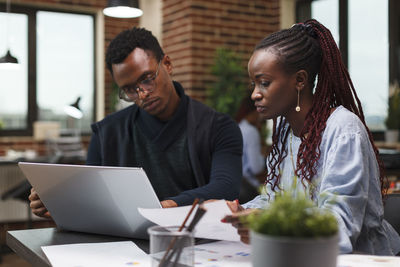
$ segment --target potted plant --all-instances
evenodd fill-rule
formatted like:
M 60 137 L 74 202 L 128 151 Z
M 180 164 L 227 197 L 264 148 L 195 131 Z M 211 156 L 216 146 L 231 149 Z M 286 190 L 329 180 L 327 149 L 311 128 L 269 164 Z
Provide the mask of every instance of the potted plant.
M 394 143 L 398 141 L 400 125 L 400 88 L 398 82 L 396 82 L 390 86 L 389 90 L 388 109 L 388 113 L 385 122 L 387 129 L 385 132 L 385 141 L 389 143 Z
M 245 78 L 246 76 L 246 69 L 242 63 L 241 59 L 232 51 L 226 48 L 217 48 L 214 63 L 211 67 L 211 73 L 216 79 L 207 87 L 207 98 L 206 103 L 217 111 L 227 114 L 234 117 L 246 92 Z
M 317 208 L 315 204 L 304 195 L 293 197 L 291 192 L 287 192 L 279 195 L 275 199 L 266 209 L 255 212 L 245 218 L 245 222 L 249 224 L 252 250 L 252 262 L 254 267 L 336 267 L 336 261 L 338 253 L 338 226 L 336 218 L 328 211 Z

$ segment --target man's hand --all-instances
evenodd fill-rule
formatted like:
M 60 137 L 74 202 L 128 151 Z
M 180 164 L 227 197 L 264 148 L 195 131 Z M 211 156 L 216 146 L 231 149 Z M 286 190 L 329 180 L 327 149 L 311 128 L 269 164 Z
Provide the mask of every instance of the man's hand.
M 163 208 L 167 208 L 178 207 L 177 203 L 175 201 L 171 200 L 165 200 L 160 202 Z
M 244 217 L 255 211 L 253 209 L 249 209 L 245 210 L 238 202 L 239 201 L 227 201 L 227 204 L 233 213 L 232 215 L 228 215 L 224 217 L 221 221 L 225 223 L 230 223 L 236 228 L 242 242 L 248 244 L 250 243 L 249 230 L 241 221 L 242 217 Z
M 226 201 L 226 203 L 231 211 L 233 212 L 231 213 L 237 213 L 235 212 L 243 211 L 244 209 L 239 203 L 239 202 L 237 199 L 233 201 Z
M 33 187 L 31 190 L 31 194 L 29 196 L 30 204 L 30 208 L 31 208 L 33 213 L 38 216 L 41 217 L 47 218 L 51 218 L 51 216 L 50 214 L 40 199 L 36 191 L 35 191 Z

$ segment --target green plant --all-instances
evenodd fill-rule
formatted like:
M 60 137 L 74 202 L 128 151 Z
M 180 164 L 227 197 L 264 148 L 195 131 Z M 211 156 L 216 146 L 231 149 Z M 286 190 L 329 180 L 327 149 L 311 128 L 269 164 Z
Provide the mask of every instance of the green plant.
M 399 84 L 396 82 L 390 86 L 388 104 L 388 114 L 386 118 L 385 122 L 387 129 L 398 130 L 400 129 L 400 89 Z
M 0 119 L 0 130 L 3 129 L 4 125 L 3 121 Z
M 119 102 L 119 89 L 116 83 L 114 81 L 111 86 L 109 106 L 110 112 L 115 112 L 117 109 L 117 105 Z
M 216 51 L 216 55 L 213 66 L 211 68 L 211 74 L 217 78 L 207 89 L 207 99 L 206 103 L 217 111 L 228 114 L 233 118 L 238 109 L 242 99 L 245 94 L 245 84 L 244 79 L 246 76 L 246 71 L 241 60 L 237 55 L 237 54 L 230 50 L 225 48 L 218 48 Z
M 292 192 L 285 192 L 275 197 L 277 198 L 264 210 L 260 210 L 251 214 L 243 220 L 245 221 L 253 231 L 263 234 L 273 236 L 279 236 L 305 238 L 320 237 L 325 237 L 332 236 L 337 233 L 338 229 L 337 221 L 333 214 L 325 210 L 316 207 L 314 203 L 303 194 L 294 198 Z

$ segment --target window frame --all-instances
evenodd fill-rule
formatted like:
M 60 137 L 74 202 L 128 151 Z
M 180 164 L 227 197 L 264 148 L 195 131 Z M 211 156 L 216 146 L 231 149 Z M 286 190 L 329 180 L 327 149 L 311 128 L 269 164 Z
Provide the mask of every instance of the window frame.
M 339 4 L 339 17 L 338 21 L 339 25 L 339 42 L 338 46 L 342 56 L 342 59 L 346 67 L 348 67 L 348 0 L 337 0 Z M 296 0 L 296 22 L 302 22 L 308 19 L 311 19 L 311 3 L 315 1 L 320 1 L 318 0 Z
M 397 0 L 389 0 L 388 7 L 389 5 L 389 83 L 391 84 L 396 81 L 400 83 L 400 49 L 396 49 L 400 47 L 400 25 L 399 27 L 400 21 L 400 2 Z
M 388 32 L 389 40 L 389 82 L 392 83 L 397 80 L 400 83 L 400 62 L 396 62 L 396 58 L 400 59 L 400 52 L 395 48 L 400 46 L 400 2 L 397 0 L 388 0 L 388 4 L 389 8 L 388 12 L 389 22 L 389 34 Z M 348 67 L 348 0 L 339 0 L 339 33 L 340 39 L 339 44 L 339 48 L 342 55 L 342 59 L 346 67 Z M 311 18 L 311 2 L 320 0 L 296 0 L 296 21 L 303 21 Z
M 388 52 L 389 56 L 389 83 L 391 84 L 396 81 L 400 83 L 400 49 L 396 49 L 400 46 L 400 1 L 396 0 L 388 0 L 388 19 L 389 17 L 388 26 L 389 48 Z M 348 0 L 338 0 L 339 4 L 339 49 L 341 53 L 344 64 L 348 69 Z M 296 0 L 296 21 L 300 22 L 311 18 L 311 2 L 320 0 Z M 375 140 L 383 140 L 383 135 L 384 131 L 378 130 L 371 130 Z
M 28 16 L 28 59 L 28 96 L 27 121 L 27 127 L 23 129 L 0 129 L 0 136 L 33 136 L 33 123 L 38 120 L 37 89 L 37 40 L 36 36 L 37 30 L 37 11 L 43 11 L 74 14 L 90 15 L 93 19 L 93 76 L 93 103 L 92 122 L 94 122 L 96 118 L 96 108 L 97 104 L 96 101 L 97 97 L 96 82 L 97 78 L 96 59 L 96 42 L 97 38 L 96 23 L 96 14 L 89 12 L 70 10 L 31 6 L 28 6 L 13 4 L 10 9 L 10 13 L 24 14 Z M 0 3 L 0 12 L 6 12 L 6 3 Z M 82 132 L 83 135 L 90 135 L 90 132 Z

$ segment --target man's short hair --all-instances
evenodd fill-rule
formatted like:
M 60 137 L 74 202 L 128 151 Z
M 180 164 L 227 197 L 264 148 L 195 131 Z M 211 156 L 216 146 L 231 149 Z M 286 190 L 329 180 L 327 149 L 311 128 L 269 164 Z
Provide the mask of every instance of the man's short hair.
M 147 51 L 151 51 L 157 60 L 160 61 L 164 57 L 164 53 L 157 39 L 152 35 L 151 31 L 146 30 L 145 28 L 134 27 L 131 29 L 125 30 L 118 34 L 110 43 L 107 49 L 106 56 L 106 63 L 107 67 L 111 74 L 113 74 L 112 69 L 112 64 L 118 64 L 124 61 L 132 51 L 136 48 L 140 48 Z

